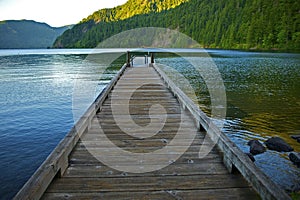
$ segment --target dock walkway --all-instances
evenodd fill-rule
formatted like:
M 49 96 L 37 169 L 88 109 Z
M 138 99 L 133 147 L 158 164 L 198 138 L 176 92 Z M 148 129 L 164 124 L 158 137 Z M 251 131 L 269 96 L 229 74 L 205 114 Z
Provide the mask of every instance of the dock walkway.
M 140 67 L 138 68 L 128 68 L 115 86 L 113 91 L 105 101 L 102 109 L 94 118 L 92 122 L 91 128 L 83 137 L 84 143 L 79 141 L 75 148 L 71 154 L 68 168 L 62 177 L 54 179 L 44 195 L 42 199 L 120 199 L 233 199 L 237 197 L 240 199 L 254 199 L 257 195 L 243 178 L 242 176 L 229 174 L 222 161 L 222 157 L 216 148 L 204 159 L 198 159 L 198 153 L 204 137 L 205 132 L 199 132 L 193 120 L 189 114 L 181 109 L 181 107 L 176 99 L 164 84 L 156 72 L 152 67 Z M 137 153 L 147 152 L 164 147 L 175 135 L 182 117 L 185 119 L 183 132 L 196 131 L 198 132 L 194 141 L 187 151 L 176 161 L 170 160 L 170 165 L 158 171 L 137 174 L 133 173 L 125 173 L 121 171 L 117 171 L 103 164 L 93 157 L 86 149 L 86 145 L 90 145 L 89 148 L 97 141 L 97 129 L 99 122 L 103 130 L 114 143 L 125 150 Z M 167 111 L 169 118 L 161 132 L 148 139 L 139 139 L 135 137 L 131 137 L 120 130 L 114 120 L 111 107 L 112 95 L 116 95 L 118 100 L 122 100 L 125 92 L 129 89 L 135 88 L 145 82 L 154 82 L 139 88 L 131 98 L 131 104 L 132 108 L 131 113 L 136 123 L 141 126 L 146 125 L 150 122 L 149 117 L 149 105 L 156 103 L 162 104 Z M 158 121 L 163 114 L 158 111 L 154 114 Z M 117 114 L 126 116 L 125 110 L 119 110 Z M 98 149 L 100 154 L 105 149 L 105 143 L 102 143 L 103 147 Z M 119 163 L 126 165 L 130 165 L 130 163 Z M 123 123 L 127 123 L 125 117 Z
M 208 130 L 209 118 L 163 74 L 155 64 L 136 67 L 129 67 L 129 61 L 121 69 L 106 88 L 98 97 L 76 124 L 19 192 L 14 199 L 137 199 L 257 199 L 290 199 L 290 197 L 262 173 L 243 152 L 242 152 L 223 134 L 217 137 L 214 136 L 214 129 Z M 208 135 L 216 145 L 206 157 L 199 159 L 199 153 L 200 147 L 211 142 L 203 139 Z M 124 102 L 130 103 L 128 107 L 124 106 Z M 136 157 L 124 156 L 125 155 L 136 155 Z

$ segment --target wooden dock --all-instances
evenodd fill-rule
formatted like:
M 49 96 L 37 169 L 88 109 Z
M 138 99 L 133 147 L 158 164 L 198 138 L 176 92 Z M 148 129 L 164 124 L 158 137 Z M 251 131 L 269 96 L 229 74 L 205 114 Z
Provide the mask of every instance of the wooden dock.
M 166 76 L 155 64 L 136 67 L 130 67 L 126 63 L 106 89 L 99 96 L 71 131 L 18 193 L 14 199 L 131 199 L 260 199 L 289 199 L 288 195 L 274 184 L 223 134 L 217 138 L 216 146 L 205 158 L 199 159 L 199 150 L 201 145 L 205 145 L 204 138 L 206 134 L 211 135 L 212 142 L 215 138 L 212 134 L 205 131 L 209 118 L 186 97 Z M 93 156 L 107 151 L 111 160 L 115 161 L 115 167 L 130 169 L 140 165 L 146 168 L 152 165 L 158 165 L 170 155 L 178 153 L 176 151 L 161 155 L 157 160 L 153 160 L 149 163 L 145 162 L 136 163 L 130 160 L 122 160 L 100 134 L 102 132 L 117 146 L 128 152 L 137 153 L 148 153 L 166 147 L 173 139 L 180 128 L 180 142 L 176 144 L 176 149 L 186 149 L 183 155 L 178 154 L 178 159 L 174 160 L 170 156 L 169 164 L 161 169 L 144 173 L 135 173 L 117 170 L 101 162 Z M 162 129 L 156 135 L 149 137 L 139 130 L 131 130 L 132 134 L 136 133 L 139 137 L 132 137 L 119 128 L 120 122 L 123 127 L 131 128 L 126 115 L 126 110 L 119 105 L 118 110 L 113 110 L 112 106 L 118 106 L 118 99 L 120 102 L 126 98 L 126 93 L 137 88 L 130 100 L 130 112 L 131 118 L 137 125 L 145 127 L 144 132 L 151 131 L 149 113 L 150 105 L 159 104 L 163 106 L 168 116 Z M 160 123 L 164 114 L 161 109 L 155 109 L 151 110 L 152 124 Z M 191 144 L 186 148 L 192 132 L 196 133 Z M 117 124 L 115 120 L 116 116 L 120 120 Z M 149 83 L 140 87 L 142 83 Z M 91 154 L 88 149 L 93 149 Z M 101 128 L 99 133 L 99 124 Z

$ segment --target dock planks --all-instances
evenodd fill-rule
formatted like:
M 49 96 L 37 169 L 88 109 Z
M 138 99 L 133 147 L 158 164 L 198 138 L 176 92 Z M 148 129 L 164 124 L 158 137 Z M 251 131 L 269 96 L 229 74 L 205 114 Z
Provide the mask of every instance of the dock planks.
M 127 68 L 103 104 L 101 111 L 97 113 L 91 121 L 91 126 L 81 139 L 85 142 L 79 140 L 69 156 L 68 168 L 61 177 L 55 177 L 41 199 L 230 199 L 259 199 L 258 195 L 240 174 L 229 174 L 223 162 L 223 155 L 216 146 L 204 159 L 199 159 L 198 152 L 204 140 L 205 132 L 198 130 L 191 115 L 186 111 L 182 109 L 178 101 L 152 67 Z M 115 144 L 125 150 L 136 153 L 147 153 L 165 147 L 174 138 L 180 122 L 182 122 L 182 131 L 188 133 L 192 131 L 198 132 L 189 149 L 177 160 L 170 160 L 170 165 L 157 171 L 142 173 L 127 173 L 113 169 L 97 160 L 86 148 L 90 148 L 97 152 L 109 151 L 109 147 L 105 142 L 101 142 L 98 130 L 99 123 L 108 138 Z M 149 138 L 138 138 L 127 135 L 119 128 L 114 119 L 118 114 L 119 123 L 130 128 L 126 115 L 126 109 L 121 107 L 113 115 L 111 107 L 119 104 L 130 90 L 145 82 L 149 83 L 137 89 L 130 99 L 130 114 L 135 123 L 143 127 L 150 123 L 149 112 L 150 105 L 159 104 L 165 108 L 168 115 L 165 125 L 159 133 Z M 158 124 L 163 120 L 160 108 L 151 112 L 153 118 L 151 123 Z M 121 162 L 118 155 L 112 155 L 117 165 L 130 165 L 130 162 Z M 182 136 L 182 143 L 177 144 L 179 149 L 184 148 L 186 138 Z M 110 104 L 113 97 L 114 103 Z M 161 160 L 157 159 L 158 165 Z

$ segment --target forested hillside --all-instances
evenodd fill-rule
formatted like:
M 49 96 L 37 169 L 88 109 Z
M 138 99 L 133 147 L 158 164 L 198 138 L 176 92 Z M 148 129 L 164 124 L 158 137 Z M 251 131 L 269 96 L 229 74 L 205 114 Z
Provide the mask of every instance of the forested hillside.
M 95 12 L 93 14 L 82 20 L 82 22 L 87 22 L 91 20 L 97 23 L 102 22 L 110 22 L 114 21 L 123 20 L 131 17 L 136 15 L 145 14 L 152 12 L 156 13 L 173 8 L 185 2 L 190 1 L 188 0 L 128 0 L 124 5 L 120 6 L 110 9 L 102 9 Z
M 78 24 L 74 26 L 71 30 L 65 32 L 62 37 L 59 37 L 54 44 L 54 47 L 64 48 L 83 47 L 95 47 L 97 43 L 110 36 L 116 33 L 126 30 L 130 29 L 135 25 L 131 24 L 125 25 L 128 23 L 125 19 L 129 19 L 134 16 L 139 16 L 144 18 L 146 14 L 152 13 L 153 14 L 157 14 L 160 12 L 174 8 L 179 5 L 190 0 L 128 0 L 125 4 L 111 9 L 102 9 L 93 13 L 93 14 L 84 19 Z M 92 29 L 102 29 L 102 25 L 105 31 L 107 30 L 105 34 L 103 31 L 102 35 L 93 36 Z M 123 25 L 116 24 L 116 22 L 121 22 Z M 117 27 L 112 30 L 108 27 Z
M 68 26 L 56 28 L 49 26 L 48 24 L 36 22 L 31 20 L 9 20 L 5 21 L 0 21 L 0 48 L 40 48 L 44 48 L 51 47 L 56 38 L 69 28 Z
M 139 0 L 130 0 L 127 5 L 131 4 L 131 7 L 120 7 L 110 10 L 105 10 L 109 13 L 114 10 L 113 15 L 109 14 L 105 16 L 115 16 L 103 19 L 90 16 L 72 29 L 66 32 L 56 40 L 54 47 L 95 47 L 98 43 L 111 36 L 120 32 L 131 29 L 141 27 L 163 27 L 172 29 L 176 29 L 188 35 L 205 47 L 218 48 L 241 49 L 261 49 L 300 50 L 300 4 L 298 0 L 254 0 L 250 1 L 244 0 L 190 0 L 185 3 L 181 1 L 181 5 L 176 7 L 172 4 L 163 4 L 172 1 L 156 0 L 145 1 Z M 138 5 L 142 2 L 146 2 L 150 12 L 143 14 L 135 13 L 135 15 L 126 19 L 125 13 L 132 11 L 134 5 Z M 162 4 L 154 4 L 159 1 Z M 165 7 L 162 5 L 169 5 Z M 100 13 L 105 11 L 98 11 Z

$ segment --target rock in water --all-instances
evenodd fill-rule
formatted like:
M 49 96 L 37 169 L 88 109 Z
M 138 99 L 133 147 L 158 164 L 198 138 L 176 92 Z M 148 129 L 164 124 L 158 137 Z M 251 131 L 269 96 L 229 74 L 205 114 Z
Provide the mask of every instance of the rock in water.
M 250 140 L 248 143 L 248 144 L 250 147 L 250 153 L 254 155 L 260 154 L 265 152 L 266 150 L 266 148 L 257 140 Z
M 300 135 L 291 135 L 290 137 L 296 140 L 299 138 L 300 138 Z
M 292 162 L 299 167 L 300 167 L 300 153 L 297 153 L 293 152 L 289 154 L 289 157 Z
M 300 135 L 291 135 L 291 138 L 295 139 L 296 141 L 300 143 Z
M 282 139 L 278 137 L 273 137 L 269 139 L 265 142 L 265 144 L 270 150 L 274 150 L 280 152 L 288 152 L 293 151 L 293 148 Z

